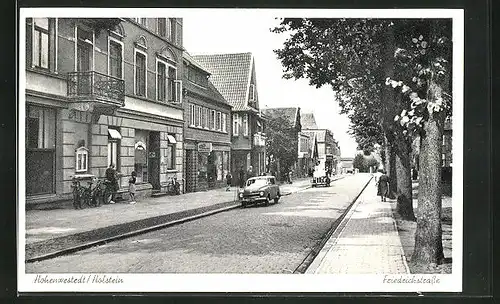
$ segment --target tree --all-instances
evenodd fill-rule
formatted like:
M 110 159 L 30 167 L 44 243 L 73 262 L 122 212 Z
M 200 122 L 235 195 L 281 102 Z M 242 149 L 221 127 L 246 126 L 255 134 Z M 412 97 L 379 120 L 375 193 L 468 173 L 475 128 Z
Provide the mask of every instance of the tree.
M 441 166 L 442 140 L 445 117 L 451 115 L 452 101 L 450 92 L 451 88 L 451 62 L 452 56 L 451 21 L 446 19 L 416 20 L 411 23 L 403 24 L 402 29 L 410 39 L 402 39 L 395 55 L 398 60 L 401 71 L 398 79 L 387 78 L 386 84 L 399 91 L 402 97 L 410 101 L 410 106 L 395 117 L 409 137 L 416 133 L 420 138 L 420 149 L 419 162 L 420 166 L 419 183 L 419 195 L 418 200 L 420 213 L 417 219 L 417 229 L 415 237 L 415 248 L 410 262 L 417 264 L 442 263 L 444 258 L 442 245 L 441 210 Z
M 268 160 L 272 171 L 276 171 L 282 179 L 285 173 L 287 173 L 298 160 L 298 140 L 297 129 L 292 127 L 292 126 L 288 120 L 282 117 L 275 117 L 267 122 L 267 129 L 266 152 L 268 156 Z
M 361 172 L 363 172 L 365 168 L 364 159 L 363 154 L 357 154 L 354 159 L 353 162 L 353 167 L 357 169 Z
M 308 78 L 311 85 L 318 87 L 329 84 L 335 92 L 342 113 L 347 114 L 351 121 L 351 130 L 360 145 L 368 149 L 376 143 L 386 146 L 387 166 L 391 180 L 391 192 L 397 192 L 398 197 L 397 209 L 401 216 L 411 220 L 415 219 L 412 206 L 411 167 L 405 165 L 410 158 L 410 146 L 406 144 L 402 131 L 392 118 L 407 105 L 398 103 L 402 101 L 394 97 L 395 93 L 384 87 L 384 80 L 389 76 L 393 76 L 394 64 L 394 46 L 393 22 L 389 20 L 361 19 L 292 19 L 284 19 L 273 31 L 278 33 L 287 31 L 291 33 L 290 38 L 285 41 L 283 48 L 275 51 L 284 68 L 284 78 Z M 381 131 L 377 137 L 369 133 Z M 401 191 L 396 187 L 401 185 Z
M 283 20 L 273 31 L 278 33 L 287 31 L 291 35 L 284 43 L 283 48 L 275 51 L 284 68 L 284 78 L 308 78 L 312 86 L 330 85 L 337 95 L 341 112 L 352 116 L 357 111 L 365 111 L 377 117 L 384 134 L 385 158 L 391 174 L 397 168 L 397 183 L 404 188 L 398 191 L 398 196 L 404 195 L 402 200 L 398 199 L 398 212 L 404 216 L 412 216 L 411 176 L 408 161 L 411 145 L 410 132 L 417 132 L 420 137 L 420 162 L 419 211 L 412 263 L 440 263 L 443 258 L 440 221 L 441 203 L 440 169 L 441 165 L 441 142 L 445 117 L 451 108 L 450 82 L 451 78 L 451 21 L 446 19 L 375 20 L 371 19 L 304 19 L 292 18 Z M 384 80 L 387 86 L 382 88 Z

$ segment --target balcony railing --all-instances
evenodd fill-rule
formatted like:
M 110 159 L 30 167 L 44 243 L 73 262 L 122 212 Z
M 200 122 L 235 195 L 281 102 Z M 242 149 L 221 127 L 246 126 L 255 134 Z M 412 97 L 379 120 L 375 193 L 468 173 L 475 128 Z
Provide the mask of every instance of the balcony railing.
M 254 146 L 265 146 L 266 142 L 266 136 L 262 133 L 255 133 L 253 139 L 254 137 Z
M 124 80 L 118 78 L 93 71 L 86 71 L 84 72 L 72 72 L 68 73 L 68 97 L 75 102 L 95 102 L 112 106 L 123 106 L 125 98 L 125 89 Z

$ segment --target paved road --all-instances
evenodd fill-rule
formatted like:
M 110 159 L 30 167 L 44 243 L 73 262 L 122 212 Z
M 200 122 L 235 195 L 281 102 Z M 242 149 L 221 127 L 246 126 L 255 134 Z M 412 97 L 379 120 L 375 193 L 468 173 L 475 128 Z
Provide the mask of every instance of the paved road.
M 26 264 L 26 272 L 31 273 L 99 272 L 112 273 L 121 273 L 125 272 L 142 273 L 292 273 L 330 228 L 332 224 L 358 194 L 369 179 L 369 175 L 357 174 L 334 182 L 330 188 L 312 188 L 281 198 L 280 202 L 269 206 L 242 208 L 214 215 L 149 233 L 81 251 L 74 254 L 44 261 Z

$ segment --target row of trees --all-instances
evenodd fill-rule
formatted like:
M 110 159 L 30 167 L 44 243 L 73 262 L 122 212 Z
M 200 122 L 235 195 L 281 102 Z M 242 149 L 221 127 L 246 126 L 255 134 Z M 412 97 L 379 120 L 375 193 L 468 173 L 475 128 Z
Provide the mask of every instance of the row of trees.
M 391 179 L 391 191 L 397 196 L 397 212 L 405 219 L 417 221 L 417 231 L 415 237 L 415 247 L 411 262 L 417 264 L 442 263 L 443 257 L 441 222 L 441 144 L 445 117 L 451 114 L 451 66 L 452 62 L 451 19 L 319 19 L 285 18 L 271 31 L 290 34 L 282 48 L 275 51 L 284 68 L 284 78 L 307 78 L 312 86 L 331 85 L 341 108 L 341 112 L 350 118 L 350 132 L 364 151 L 371 151 L 377 144 L 383 148 L 385 166 Z M 420 141 L 419 213 L 416 219 L 412 205 L 411 160 L 411 142 L 417 136 Z
M 359 172 L 376 172 L 380 164 L 376 158 L 370 153 L 363 153 L 365 154 L 358 153 L 353 160 L 353 167 L 359 170 Z

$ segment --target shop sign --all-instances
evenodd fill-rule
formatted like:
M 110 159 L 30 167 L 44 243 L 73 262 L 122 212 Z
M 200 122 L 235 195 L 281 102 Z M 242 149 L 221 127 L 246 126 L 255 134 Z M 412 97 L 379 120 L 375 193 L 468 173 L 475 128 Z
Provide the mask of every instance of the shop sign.
M 206 153 L 210 153 L 212 150 L 212 143 L 211 143 L 201 142 L 203 143 L 198 143 L 198 152 Z
M 149 158 L 156 158 L 156 152 L 154 151 L 150 151 L 148 154 Z

